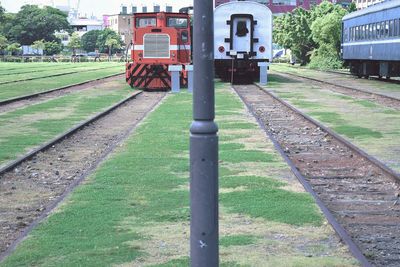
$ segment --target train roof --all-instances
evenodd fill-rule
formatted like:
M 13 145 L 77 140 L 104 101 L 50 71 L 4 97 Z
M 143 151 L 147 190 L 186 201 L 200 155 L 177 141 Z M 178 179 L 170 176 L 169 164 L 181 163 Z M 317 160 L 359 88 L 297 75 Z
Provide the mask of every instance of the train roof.
M 342 20 L 344 21 L 347 20 L 365 15 L 376 12 L 393 8 L 398 7 L 400 7 L 400 0 L 394 0 L 392 1 L 388 1 L 382 2 L 364 9 L 353 12 L 344 16 Z
M 237 4 L 241 5 L 242 4 L 249 4 L 254 5 L 260 8 L 261 9 L 265 9 L 270 11 L 270 10 L 265 4 L 257 3 L 259 2 L 249 1 L 230 1 L 217 6 L 215 9 L 219 9 L 221 7 L 232 5 L 237 5 Z

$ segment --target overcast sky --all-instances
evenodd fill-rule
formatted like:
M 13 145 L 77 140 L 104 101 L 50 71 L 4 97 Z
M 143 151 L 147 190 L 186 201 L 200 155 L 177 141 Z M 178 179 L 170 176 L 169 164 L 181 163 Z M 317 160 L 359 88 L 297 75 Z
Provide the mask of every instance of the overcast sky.
M 102 15 L 107 14 L 115 14 L 119 13 L 122 4 L 128 6 L 128 11 L 131 4 L 138 6 L 138 10 L 143 5 L 149 6 L 148 11 L 152 11 L 153 4 L 157 4 L 161 6 L 161 10 L 165 10 L 165 5 L 168 4 L 173 6 L 173 11 L 178 13 L 179 8 L 187 6 L 193 5 L 193 0 L 130 0 L 80 0 L 80 5 L 79 9 L 81 16 L 85 15 L 90 16 L 93 14 L 101 18 Z M 43 4 L 52 5 L 53 1 L 57 5 L 68 5 L 69 1 L 73 7 L 79 1 L 77 0 L 18 0 L 0 0 L 1 5 L 9 12 L 18 12 L 21 6 L 25 4 Z

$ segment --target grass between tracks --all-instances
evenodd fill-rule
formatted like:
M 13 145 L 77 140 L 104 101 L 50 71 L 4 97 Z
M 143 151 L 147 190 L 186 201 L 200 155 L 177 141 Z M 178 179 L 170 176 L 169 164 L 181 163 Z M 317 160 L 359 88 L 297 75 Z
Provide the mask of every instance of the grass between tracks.
M 399 155 L 400 147 L 400 111 L 395 109 L 386 107 L 376 102 L 368 100 L 363 100 L 346 95 L 334 92 L 324 88 L 324 86 L 310 85 L 309 83 L 295 82 L 273 74 L 270 77 L 271 83 L 268 87 L 279 96 L 304 112 L 332 129 L 366 151 L 384 162 L 395 170 L 400 171 L 400 159 Z M 400 86 L 396 85 L 399 91 L 400 91 Z
M 95 88 L 69 94 L 61 97 L 6 113 L 0 114 L 0 166 L 8 161 L 16 159 L 18 156 L 39 145 L 59 135 L 80 122 L 118 102 L 131 93 L 130 87 L 126 85 L 124 81 L 114 81 L 95 87 Z
M 274 64 L 270 66 L 272 70 L 281 71 L 298 75 L 317 79 L 335 83 L 346 86 L 358 88 L 363 90 L 367 90 L 372 92 L 391 95 L 395 97 L 400 98 L 400 93 L 398 84 L 366 79 L 361 79 L 354 76 L 341 74 L 332 73 L 310 69 L 306 67 L 291 66 L 287 64 Z
M 30 81 L 23 81 L 15 83 L 0 85 L 0 101 L 12 98 L 31 94 L 35 93 L 42 92 L 61 87 L 74 84 L 96 79 L 114 74 L 123 73 L 125 67 L 123 63 L 119 63 L 117 64 L 110 64 L 110 67 L 106 69 L 93 70 L 93 71 L 84 72 L 85 67 L 82 68 L 83 71 L 79 73 L 70 74 L 57 77 L 51 77 L 38 79 Z M 49 64 L 47 73 L 50 75 L 57 72 L 52 70 L 52 65 Z M 103 65 L 98 65 L 99 67 L 104 68 L 107 64 L 101 64 Z M 40 76 L 43 76 L 43 73 L 40 73 Z M 66 69 L 65 72 L 69 72 Z M 33 75 L 34 73 L 30 74 Z
M 46 220 L 38 226 L 10 257 L 3 262 L 1 266 L 27 265 L 48 266 L 188 266 L 189 221 L 188 162 L 188 130 L 191 120 L 191 95 L 183 93 L 169 96 L 139 127 L 135 132 L 114 155 L 101 165 L 94 175 L 90 177 Z M 223 266 L 349 266 L 354 263 L 333 235 L 310 196 L 304 192 L 264 134 L 248 114 L 239 100 L 226 85 L 217 84 L 217 118 L 220 129 L 220 234 L 221 238 L 220 257 Z
M 75 72 L 79 74 L 83 72 L 93 71 L 103 69 L 115 68 L 117 66 L 113 65 L 108 66 L 103 64 L 103 65 L 72 66 L 56 67 L 47 68 L 39 71 L 37 70 L 33 70 L 30 72 L 6 75 L 2 75 L 0 74 L 0 86 L 5 87 L 5 84 L 1 84 L 2 83 L 17 83 L 23 80 L 28 79 L 39 79 L 46 78 L 52 75 L 60 75 L 63 74 L 68 75 L 67 73 Z M 55 77 L 61 77 L 57 76 Z

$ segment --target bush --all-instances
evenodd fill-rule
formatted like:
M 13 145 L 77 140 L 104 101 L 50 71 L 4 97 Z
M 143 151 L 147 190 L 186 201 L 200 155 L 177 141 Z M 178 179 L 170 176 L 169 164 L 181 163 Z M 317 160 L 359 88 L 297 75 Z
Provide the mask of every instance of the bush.
M 324 70 L 335 69 L 339 69 L 343 67 L 343 63 L 340 59 L 334 46 L 325 44 L 319 47 L 317 51 L 316 49 L 312 54 L 310 64 L 309 62 L 308 67 L 318 69 Z

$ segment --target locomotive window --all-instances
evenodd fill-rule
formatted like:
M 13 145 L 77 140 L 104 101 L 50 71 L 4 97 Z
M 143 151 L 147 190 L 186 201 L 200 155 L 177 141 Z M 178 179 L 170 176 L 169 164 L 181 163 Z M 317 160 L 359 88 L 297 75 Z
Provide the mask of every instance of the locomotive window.
M 238 21 L 237 25 L 236 34 L 237 36 L 241 37 L 246 36 L 249 31 L 247 28 L 247 22 L 245 21 Z
M 137 18 L 136 21 L 136 27 L 139 28 L 149 26 L 156 26 L 156 18 L 154 17 L 147 17 L 145 18 Z
M 188 32 L 186 31 L 182 31 L 181 36 L 182 42 L 185 43 L 188 41 Z
M 188 26 L 188 19 L 184 18 L 173 17 L 169 17 L 167 22 L 167 26 L 169 27 L 182 28 L 187 28 Z

